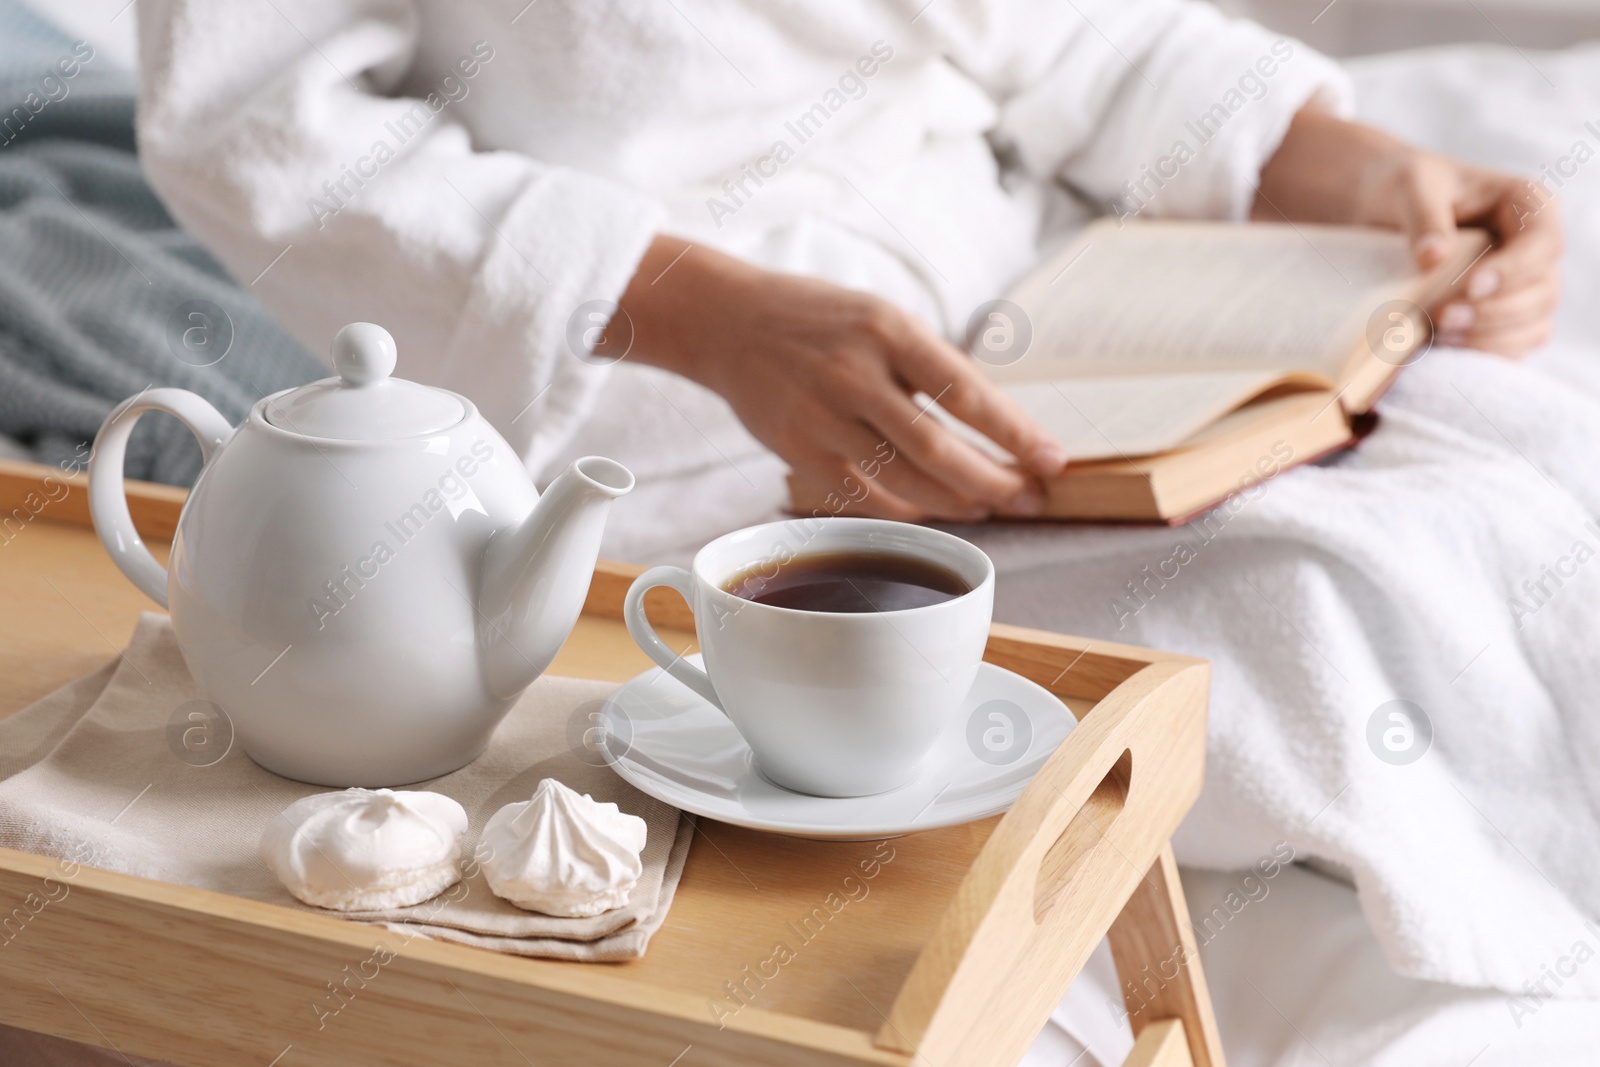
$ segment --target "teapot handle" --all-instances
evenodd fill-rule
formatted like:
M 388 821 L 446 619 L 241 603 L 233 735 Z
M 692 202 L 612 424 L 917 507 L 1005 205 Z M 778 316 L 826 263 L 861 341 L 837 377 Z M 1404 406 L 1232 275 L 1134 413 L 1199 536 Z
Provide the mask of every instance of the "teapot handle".
M 133 524 L 122 483 L 126 446 L 137 419 L 147 411 L 163 411 L 176 417 L 196 436 L 206 462 L 233 433 L 233 428 L 211 404 L 197 394 L 178 388 L 148 389 L 117 406 L 106 419 L 97 436 L 88 467 L 90 512 L 97 534 L 117 567 L 138 587 L 163 607 L 168 607 L 166 567 L 156 560 L 144 545 Z

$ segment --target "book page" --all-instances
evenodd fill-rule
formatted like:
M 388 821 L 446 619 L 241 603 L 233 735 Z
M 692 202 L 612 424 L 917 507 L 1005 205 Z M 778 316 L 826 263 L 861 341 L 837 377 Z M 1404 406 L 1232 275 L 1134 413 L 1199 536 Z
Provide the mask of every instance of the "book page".
M 1029 348 L 1014 364 L 984 368 L 997 381 L 1006 382 L 1212 370 L 1307 370 L 1338 379 L 1371 314 L 1417 279 L 1405 239 L 1395 232 L 1360 228 L 1187 222 L 1118 224 L 1104 219 L 1088 228 L 1078 241 L 1030 275 L 1009 297 L 1027 314 L 1033 332 Z
M 1070 461 L 1144 456 L 1167 451 L 1189 440 L 1218 419 L 1273 386 L 1287 382 L 1328 390 L 1328 384 L 1311 377 L 1286 376 L 1276 371 L 1252 370 L 1008 383 L 1001 388 L 1062 445 Z M 1005 461 L 1011 457 L 981 434 L 936 407 L 931 410 L 961 436 L 995 458 Z

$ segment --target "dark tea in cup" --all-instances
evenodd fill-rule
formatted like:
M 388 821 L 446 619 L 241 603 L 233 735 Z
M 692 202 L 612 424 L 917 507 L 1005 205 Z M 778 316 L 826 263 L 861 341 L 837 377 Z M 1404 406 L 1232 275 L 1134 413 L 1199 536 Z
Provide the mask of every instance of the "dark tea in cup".
M 967 594 L 973 588 L 955 572 L 935 562 L 903 554 L 872 551 L 820 551 L 801 555 L 780 565 L 764 563 L 743 570 L 723 584 L 724 591 L 758 604 L 815 612 L 857 613 L 907 610 L 942 603 Z

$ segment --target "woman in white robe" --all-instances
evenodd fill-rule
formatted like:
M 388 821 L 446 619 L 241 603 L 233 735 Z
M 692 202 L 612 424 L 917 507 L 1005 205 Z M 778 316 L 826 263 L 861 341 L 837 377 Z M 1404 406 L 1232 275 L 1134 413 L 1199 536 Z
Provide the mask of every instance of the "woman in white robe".
M 542 476 L 575 439 L 642 461 L 645 491 L 620 514 L 612 544 L 637 557 L 695 541 L 782 503 L 778 460 L 831 485 L 887 441 L 911 459 L 888 468 L 868 506 L 893 518 L 977 518 L 999 503 L 1025 510 L 1039 495 L 1025 475 L 996 465 L 916 414 L 908 388 L 955 384 L 941 401 L 1046 474 L 1061 461 L 1048 438 L 981 381 L 950 344 L 977 306 L 999 295 L 1048 249 L 1113 202 L 1137 203 L 1143 214 L 1245 219 L 1255 213 L 1406 227 L 1426 257 L 1459 217 L 1491 215 L 1521 187 L 1415 151 L 1334 117 L 1350 107 L 1342 72 L 1304 46 L 1184 0 L 1072 4 L 1046 2 L 706 3 L 593 5 L 547 1 L 259 3 L 148 0 L 138 8 L 144 82 L 139 115 L 140 151 L 151 180 L 173 211 L 315 352 L 348 320 L 377 320 L 398 338 L 403 375 L 466 392 Z M 1477 267 L 1477 284 L 1509 274 L 1473 329 L 1444 319 L 1456 338 L 1516 351 L 1534 341 L 1554 299 L 1551 213 Z M 598 404 L 614 371 L 588 351 L 620 302 L 609 344 L 639 363 L 682 372 L 669 386 L 653 375 Z M 662 508 L 649 487 L 705 465 L 733 463 L 739 488 Z M 1219 130 L 1158 190 L 1144 176 L 1217 104 L 1228 110 Z M 685 378 L 718 392 L 737 414 L 690 388 Z

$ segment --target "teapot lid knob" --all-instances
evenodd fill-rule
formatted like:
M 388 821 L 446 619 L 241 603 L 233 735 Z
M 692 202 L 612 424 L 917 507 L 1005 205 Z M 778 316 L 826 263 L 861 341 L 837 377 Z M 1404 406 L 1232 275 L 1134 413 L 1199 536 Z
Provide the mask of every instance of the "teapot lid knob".
M 440 433 L 458 424 L 474 410 L 465 399 L 453 393 L 391 376 L 397 365 L 397 345 L 390 333 L 378 325 L 358 321 L 339 330 L 330 349 L 337 376 L 311 382 L 262 402 L 266 421 L 294 435 L 348 441 L 385 441 Z
M 348 386 L 361 386 L 387 379 L 395 368 L 397 360 L 397 347 L 390 333 L 378 325 L 365 322 L 356 322 L 343 327 L 334 338 L 331 355 L 334 368 Z

